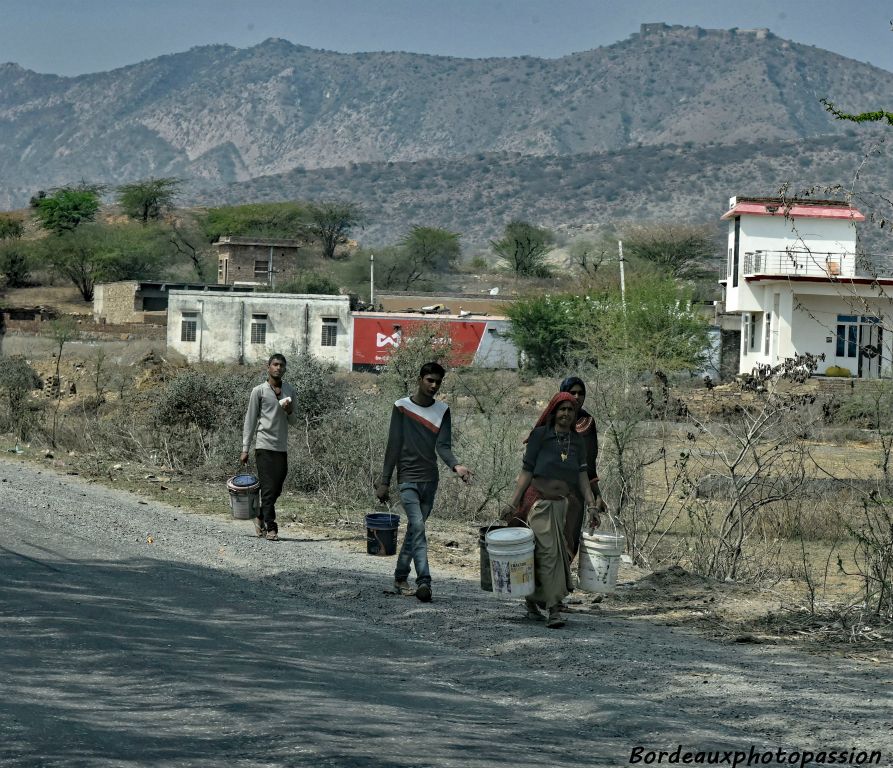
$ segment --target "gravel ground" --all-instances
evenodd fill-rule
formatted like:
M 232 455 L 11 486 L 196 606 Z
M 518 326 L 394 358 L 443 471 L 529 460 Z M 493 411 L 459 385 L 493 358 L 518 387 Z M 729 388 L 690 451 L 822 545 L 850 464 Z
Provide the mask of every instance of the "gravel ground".
M 481 591 L 476 580 L 433 560 L 434 601 L 428 604 L 389 593 L 394 559 L 365 556 L 362 538 L 349 527 L 326 538 L 295 524 L 283 528 L 280 543 L 255 539 L 250 522 L 192 513 L 23 462 L 0 459 L 0 588 L 0 630 L 0 751 L 0 764 L 26 765 L 219 765 L 224 751 L 233 765 L 624 765 L 633 746 L 670 750 L 680 743 L 692 749 L 857 749 L 883 749 L 882 765 L 893 766 L 893 691 L 889 667 L 813 656 L 770 645 L 719 644 L 682 630 L 613 616 L 608 603 L 592 604 L 585 598 L 562 631 L 524 620 L 520 605 Z M 61 564 L 89 563 L 102 572 L 144 575 L 127 588 L 142 591 L 148 605 L 164 596 L 167 619 L 178 613 L 180 620 L 227 605 L 243 620 L 284 622 L 303 655 L 316 654 L 319 707 L 331 676 L 341 702 L 364 702 L 352 722 L 401 728 L 410 705 L 394 713 L 392 702 L 423 685 L 438 691 L 437 718 L 421 732 L 410 723 L 409 740 L 424 744 L 419 753 L 403 752 L 407 734 L 384 745 L 371 733 L 366 744 L 344 743 L 333 733 L 305 735 L 307 756 L 271 754 L 265 762 L 247 757 L 263 750 L 246 735 L 209 759 L 157 753 L 145 762 L 128 755 L 103 761 L 98 745 L 81 751 L 79 759 L 47 758 L 46 726 L 20 716 L 21 695 L 44 671 L 27 652 L 44 653 L 38 629 L 46 614 L 27 616 L 29 602 L 16 602 L 28 583 Z M 43 681 L 34 695 L 55 703 L 67 695 L 78 666 L 71 660 L 67 677 Z M 279 733 L 305 704 L 306 691 L 270 705 Z M 213 745 L 212 735 L 232 726 L 232 715 L 207 725 L 206 744 Z M 342 680 L 337 666 L 354 654 L 358 675 Z M 270 671 L 288 668 L 288 644 L 270 662 Z M 164 656 L 152 656 L 159 678 L 170 679 Z M 36 589 L 30 600 L 39 603 L 56 587 Z M 215 641 L 227 649 L 229 634 L 224 627 Z M 168 646 L 174 655 L 182 638 L 173 635 Z M 325 665 L 327 643 L 332 645 L 333 667 Z M 183 606 L 176 605 L 178 579 L 183 586 Z M 376 700 L 369 686 L 388 686 Z M 449 750 L 439 729 L 453 734 Z M 364 750 L 387 750 L 373 759 Z M 184 734 L 183 749 L 194 749 Z M 371 655 L 369 648 L 392 650 Z

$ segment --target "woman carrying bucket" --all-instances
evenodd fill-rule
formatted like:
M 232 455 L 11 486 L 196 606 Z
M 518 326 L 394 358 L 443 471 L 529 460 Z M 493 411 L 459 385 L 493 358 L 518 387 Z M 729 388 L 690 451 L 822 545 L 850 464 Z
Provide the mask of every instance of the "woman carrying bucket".
M 583 439 L 585 451 L 588 481 L 592 489 L 599 515 L 607 511 L 600 491 L 597 470 L 598 444 L 597 429 L 593 416 L 583 408 L 586 396 L 586 387 L 582 379 L 576 376 L 569 376 L 561 382 L 559 391 L 570 393 L 577 401 L 577 414 L 573 430 Z M 583 522 L 583 512 L 582 505 L 569 505 L 568 514 L 566 519 L 565 536 L 568 546 L 570 559 L 572 562 L 578 553 Z
M 556 628 L 565 625 L 560 610 L 561 601 L 571 590 L 570 558 L 565 539 L 565 527 L 569 504 L 578 503 L 573 490 L 578 490 L 590 515 L 590 527 L 599 525 L 599 511 L 587 474 L 586 453 L 583 441 L 573 428 L 577 417 L 577 401 L 571 393 L 563 392 L 555 395 L 541 415 L 527 439 L 527 446 L 513 495 L 502 516 L 512 525 L 527 525 L 533 531 L 535 540 L 534 561 L 535 592 L 525 599 L 527 618 L 543 621 L 542 607 L 547 610 L 547 627 Z

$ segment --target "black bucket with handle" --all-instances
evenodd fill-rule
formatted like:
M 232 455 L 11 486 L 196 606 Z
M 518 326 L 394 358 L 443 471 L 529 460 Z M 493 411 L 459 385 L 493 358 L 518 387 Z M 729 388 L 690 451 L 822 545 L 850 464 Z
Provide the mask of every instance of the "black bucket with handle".
M 374 556 L 392 556 L 396 554 L 400 516 L 389 512 L 376 512 L 365 515 L 367 554 Z
M 491 592 L 493 591 L 489 552 L 488 552 L 485 539 L 488 532 L 495 529 L 506 527 L 506 523 L 496 522 L 479 528 L 480 573 L 480 585 L 482 590 Z

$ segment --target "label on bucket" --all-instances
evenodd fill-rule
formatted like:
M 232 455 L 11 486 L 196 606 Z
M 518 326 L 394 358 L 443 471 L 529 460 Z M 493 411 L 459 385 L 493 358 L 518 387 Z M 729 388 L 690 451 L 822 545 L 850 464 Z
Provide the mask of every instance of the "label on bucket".
M 532 594 L 535 588 L 534 577 L 533 558 L 515 559 L 509 559 L 495 558 L 491 556 L 490 565 L 492 591 L 498 594 L 520 596 Z

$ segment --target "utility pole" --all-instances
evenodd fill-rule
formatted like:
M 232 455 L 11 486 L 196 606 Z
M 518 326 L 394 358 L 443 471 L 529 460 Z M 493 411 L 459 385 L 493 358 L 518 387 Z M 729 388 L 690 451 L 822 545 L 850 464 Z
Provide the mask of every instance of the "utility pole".
M 621 289 L 621 297 L 622 307 L 625 315 L 626 308 L 625 293 L 625 282 L 624 261 L 622 241 L 618 240 L 619 260 L 620 285 Z
M 374 254 L 370 253 L 370 305 L 374 310 Z

